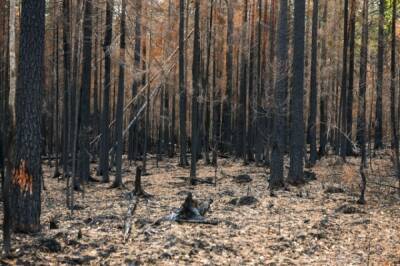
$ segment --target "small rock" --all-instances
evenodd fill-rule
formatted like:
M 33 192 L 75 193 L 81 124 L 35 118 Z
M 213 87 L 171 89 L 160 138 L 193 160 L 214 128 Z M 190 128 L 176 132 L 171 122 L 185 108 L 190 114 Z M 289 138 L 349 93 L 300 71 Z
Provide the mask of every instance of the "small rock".
M 235 198 L 229 201 L 228 203 L 232 205 L 243 206 L 252 205 L 258 202 L 258 201 L 255 197 L 251 196 L 242 196 L 244 197 L 236 198 Z

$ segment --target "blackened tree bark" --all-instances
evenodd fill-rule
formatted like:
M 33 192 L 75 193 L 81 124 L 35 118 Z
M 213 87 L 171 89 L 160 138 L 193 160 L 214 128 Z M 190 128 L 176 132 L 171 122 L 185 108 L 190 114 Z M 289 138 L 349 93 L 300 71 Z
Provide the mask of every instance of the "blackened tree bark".
M 352 139 L 353 115 L 354 81 L 355 65 L 355 33 L 356 27 L 355 29 L 356 19 L 356 0 L 351 0 L 350 22 L 349 20 L 350 25 L 349 34 L 350 34 L 349 38 L 349 64 L 348 83 L 346 101 L 346 144 L 346 155 L 352 155 L 353 151 Z
M 343 48 L 342 73 L 341 88 L 340 99 L 339 122 L 340 126 L 339 126 L 337 151 L 338 151 L 342 158 L 345 158 L 347 151 L 347 144 L 346 133 L 347 121 L 346 123 L 347 113 L 346 115 L 347 110 L 346 105 L 347 101 L 347 83 L 348 57 L 348 44 L 349 40 L 348 25 L 348 10 L 349 0 L 344 0 L 344 10 L 343 41 Z
M 222 129 L 223 151 L 231 152 L 232 146 L 232 132 L 231 134 L 232 126 L 232 118 L 231 114 L 232 110 L 232 101 L 233 79 L 233 22 L 234 10 L 231 1 L 227 0 L 226 2 L 227 6 L 227 35 L 226 40 L 227 44 L 226 57 L 226 97 L 223 102 L 223 122 Z
M 109 131 L 110 111 L 110 100 L 111 74 L 111 52 L 112 36 L 113 4 L 113 0 L 109 0 L 106 4 L 106 12 L 105 33 L 105 37 L 103 46 L 103 50 L 105 55 L 104 60 L 105 69 L 104 74 L 104 84 L 103 101 L 101 131 L 101 141 L 100 162 L 100 166 L 102 178 L 102 182 L 109 182 L 109 141 L 110 135 Z
M 135 30 L 135 35 L 134 58 L 134 71 L 140 71 L 141 54 L 142 46 L 141 48 L 142 36 L 141 24 L 142 16 L 142 0 L 136 0 L 136 7 Z M 139 141 L 137 140 L 138 134 L 138 127 L 136 122 L 129 131 L 129 137 L 128 160 L 136 160 L 137 150 L 134 148 L 138 146 L 135 144 Z M 131 91 L 132 97 L 135 97 L 137 94 L 138 88 L 140 84 L 138 75 L 134 75 Z M 132 105 L 130 112 L 130 119 L 132 119 L 136 116 L 135 111 L 136 110 L 135 105 Z
M 375 141 L 374 145 L 375 149 L 379 149 L 383 148 L 383 143 L 382 139 L 383 135 L 383 122 L 382 99 L 383 76 L 384 64 L 384 60 L 385 38 L 385 31 L 384 27 L 385 19 L 385 0 L 379 0 L 379 15 L 378 38 L 378 46 L 377 63 L 376 98 L 376 102 L 375 125 Z
M 238 115 L 238 125 L 237 129 L 238 133 L 237 146 L 236 148 L 237 152 L 237 156 L 246 159 L 246 140 L 247 108 L 247 71 L 248 59 L 246 53 L 248 46 L 247 36 L 248 26 L 248 0 L 244 0 L 243 16 L 242 14 L 243 19 L 242 24 L 241 39 L 242 43 L 240 53 L 240 85 Z
M 304 151 L 304 120 L 303 116 L 304 94 L 304 56 L 305 10 L 305 0 L 296 0 L 294 8 L 294 24 L 293 39 L 294 43 L 293 52 L 293 85 L 291 96 L 291 105 L 290 112 L 291 110 L 290 151 L 290 157 L 289 182 L 293 184 L 298 184 L 303 183 Z
M 20 34 L 18 69 L 19 77 L 17 82 L 16 101 L 16 121 L 15 144 L 14 152 L 12 160 L 13 166 L 13 170 L 11 175 L 10 190 L 13 226 L 15 231 L 27 233 L 31 233 L 40 231 L 41 198 L 41 182 L 42 178 L 40 149 L 41 145 L 40 128 L 41 120 L 40 122 L 41 106 L 40 97 L 43 86 L 44 70 L 45 4 L 45 0 L 24 0 L 21 7 Z
M 63 0 L 63 50 L 64 78 L 63 107 L 63 145 L 62 154 L 63 172 L 64 176 L 68 175 L 69 156 L 70 144 L 69 146 L 70 133 L 69 122 L 71 118 L 70 115 L 70 110 L 68 102 L 69 97 L 70 83 L 71 60 L 70 37 L 70 0 Z
M 393 158 L 396 175 L 400 180 L 400 176 L 399 153 L 399 141 L 397 129 L 396 112 L 395 114 L 396 102 L 396 45 L 397 47 L 396 40 L 396 31 L 397 9 L 397 0 L 393 0 L 392 7 L 392 16 L 391 39 L 392 37 L 391 44 L 391 72 L 390 95 L 390 109 L 391 121 L 392 141 L 391 145 L 393 152 Z
M 246 147 L 247 157 L 245 157 L 245 162 L 254 161 L 254 154 L 253 145 L 254 137 L 253 132 L 254 118 L 253 120 L 254 114 L 254 88 L 256 88 L 256 82 L 255 78 L 256 68 L 256 62 L 255 55 L 256 57 L 256 52 L 254 48 L 255 36 L 255 27 L 254 29 L 255 21 L 255 3 L 253 3 L 250 14 L 251 18 L 250 28 L 249 29 L 250 33 L 249 54 L 249 58 L 248 83 L 248 106 L 247 113 L 248 117 L 247 128 L 247 135 L 245 139 Z
M 285 147 L 285 134 L 283 134 L 286 122 L 287 104 L 286 93 L 288 85 L 288 4 L 287 0 L 280 0 L 280 5 L 278 31 L 278 39 L 276 55 L 276 66 L 277 76 L 275 81 L 274 100 L 274 114 L 273 125 L 272 140 L 271 163 L 270 189 L 272 190 L 280 188 L 284 186 L 283 170 L 283 159 Z
M 319 0 L 313 0 L 313 6 L 312 29 L 312 35 L 311 54 L 310 85 L 310 111 L 308 119 L 308 134 L 310 146 L 310 165 L 315 165 L 317 158 L 317 139 L 316 135 L 317 119 L 317 112 L 318 86 L 317 82 L 318 52 L 318 30 Z
M 185 45 L 184 41 L 185 27 L 185 0 L 180 0 L 180 5 L 179 9 L 180 13 L 179 26 L 179 118 L 180 126 L 179 124 L 180 132 L 180 165 L 183 166 L 189 165 L 188 164 L 186 153 L 187 148 L 186 131 L 186 97 L 185 74 Z
M 363 0 L 362 17 L 362 35 L 360 57 L 360 67 L 359 90 L 359 103 L 358 114 L 357 133 L 359 137 L 359 141 L 361 153 L 361 160 L 360 171 L 362 180 L 361 187 L 361 193 L 359 198 L 358 203 L 365 204 L 366 176 L 365 170 L 367 158 L 366 153 L 366 93 L 368 53 L 368 26 L 368 0 Z
M 89 181 L 90 175 L 89 141 L 90 127 L 90 96 L 91 78 L 92 44 L 92 0 L 85 0 L 85 5 L 83 29 L 83 61 L 81 79 L 81 93 L 80 116 L 80 124 L 81 128 L 79 132 L 79 162 L 80 176 L 81 180 L 86 182 Z
M 200 65 L 201 56 L 200 51 L 200 0 L 195 0 L 195 4 L 194 31 L 193 56 L 192 77 L 193 94 L 192 97 L 192 129 L 191 152 L 191 168 L 189 182 L 190 186 L 194 184 L 193 182 L 196 177 L 197 153 L 199 138 L 199 119 L 198 115 L 199 103 L 198 101 L 201 84 L 200 85 L 201 80 Z
M 322 37 L 321 46 L 321 59 L 322 63 L 321 68 L 323 67 L 323 72 L 321 69 L 322 82 L 320 87 L 321 92 L 320 99 L 320 135 L 319 156 L 321 157 L 325 155 L 326 146 L 328 142 L 327 130 L 328 126 L 327 124 L 328 122 L 327 109 L 328 103 L 327 98 L 328 100 L 328 86 L 326 66 L 327 51 L 326 38 L 325 33 Z M 323 14 L 322 25 L 323 29 L 326 29 L 327 21 L 327 8 L 329 2 L 325 1 Z
M 116 121 L 116 156 L 115 160 L 116 172 L 115 181 L 114 179 L 113 187 L 123 187 L 122 178 L 122 157 L 124 145 L 123 144 L 123 124 L 124 114 L 123 110 L 125 93 L 125 50 L 126 44 L 125 40 L 126 24 L 126 0 L 122 0 L 122 5 L 120 23 L 120 53 L 119 72 L 117 104 Z

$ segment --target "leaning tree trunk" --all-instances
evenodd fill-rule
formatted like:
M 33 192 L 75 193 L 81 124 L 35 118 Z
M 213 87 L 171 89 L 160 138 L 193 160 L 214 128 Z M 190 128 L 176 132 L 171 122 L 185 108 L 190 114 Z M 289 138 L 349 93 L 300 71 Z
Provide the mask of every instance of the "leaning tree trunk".
M 16 120 L 15 143 L 13 158 L 11 160 L 13 165 L 12 168 L 10 183 L 10 192 L 13 226 L 15 231 L 20 232 L 31 233 L 40 231 L 41 197 L 41 184 L 42 176 L 40 150 L 41 143 L 40 130 L 40 123 L 41 105 L 40 96 L 43 88 L 44 72 L 45 0 L 23 0 L 21 10 L 19 51 L 18 70 L 19 75 L 16 92 Z

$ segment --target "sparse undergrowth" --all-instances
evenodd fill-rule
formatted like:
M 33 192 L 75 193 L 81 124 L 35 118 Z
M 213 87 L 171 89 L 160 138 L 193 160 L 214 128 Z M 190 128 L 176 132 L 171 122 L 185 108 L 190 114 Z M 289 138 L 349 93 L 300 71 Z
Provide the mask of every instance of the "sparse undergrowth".
M 57 264 L 128 265 L 144 264 L 173 265 L 180 263 L 215 265 L 238 264 L 264 264 L 293 265 L 297 264 L 330 265 L 365 265 L 369 263 L 377 265 L 400 263 L 400 200 L 395 190 L 370 183 L 367 192 L 367 206 L 356 205 L 359 179 L 357 172 L 359 160 L 354 159 L 345 164 L 338 162 L 335 157 L 329 157 L 319 162 L 313 170 L 318 179 L 298 188 L 293 187 L 276 193 L 275 197 L 269 196 L 266 169 L 250 165 L 244 167 L 242 163 L 226 159 L 220 161 L 217 176 L 217 184 L 201 183 L 190 189 L 179 177 L 188 176 L 190 170 L 177 167 L 176 160 L 163 160 L 157 169 L 152 160 L 148 170 L 150 175 L 143 177 L 143 188 L 154 197 L 139 200 L 134 216 L 130 239 L 124 241 L 124 222 L 129 203 L 128 195 L 134 184 L 134 167 L 129 168 L 126 162 L 123 179 L 126 185 L 125 189 L 108 189 L 110 184 L 92 183 L 85 187 L 85 197 L 77 196 L 77 209 L 72 217 L 65 207 L 65 182 L 51 178 L 53 171 L 44 163 L 44 176 L 47 190 L 43 194 L 42 233 L 30 236 L 17 234 L 13 236 L 14 258 L 2 262 L 21 265 L 28 262 L 37 265 Z M 212 199 L 211 211 L 206 214 L 208 219 L 219 220 L 217 225 L 166 222 L 159 223 L 155 221 L 176 211 L 181 205 L 190 190 L 196 199 Z M 198 178 L 205 180 L 214 176 L 214 168 L 200 164 Z M 384 156 L 373 161 L 373 169 L 384 169 L 390 161 Z M 231 178 L 243 174 L 252 178 L 249 182 L 236 182 Z M 252 197 L 251 204 L 237 204 L 241 198 Z M 374 180 L 378 183 L 396 181 L 388 177 L 384 180 Z

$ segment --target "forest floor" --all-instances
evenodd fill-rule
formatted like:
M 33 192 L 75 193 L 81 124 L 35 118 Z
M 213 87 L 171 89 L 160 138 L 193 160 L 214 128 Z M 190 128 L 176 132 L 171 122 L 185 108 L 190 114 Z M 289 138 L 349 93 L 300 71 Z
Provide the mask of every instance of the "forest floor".
M 190 189 L 181 177 L 188 177 L 189 168 L 178 168 L 176 159 L 165 159 L 156 167 L 154 159 L 150 161 L 148 175 L 142 178 L 143 189 L 154 196 L 147 200 L 141 199 L 133 216 L 132 232 L 127 242 L 123 240 L 125 218 L 129 203 L 128 193 L 133 187 L 135 168 L 125 163 L 123 176 L 126 189 L 109 189 L 110 184 L 92 183 L 86 186 L 84 196 L 76 193 L 76 202 L 79 207 L 72 214 L 65 207 L 65 181 L 51 178 L 54 170 L 44 163 L 45 190 L 42 195 L 42 232 L 35 235 L 13 235 L 14 259 L 2 260 L 3 264 L 32 265 L 80 264 L 103 265 L 189 265 L 368 265 L 400 265 L 400 198 L 398 192 L 389 186 L 396 186 L 396 181 L 391 175 L 392 164 L 388 152 L 382 152 L 373 159 L 368 175 L 374 183 L 369 183 L 366 196 L 367 204 L 362 206 L 356 204 L 359 188 L 359 160 L 351 157 L 346 164 L 339 158 L 332 156 L 322 159 L 312 170 L 316 175 L 316 179 L 299 188 L 289 187 L 271 196 L 268 190 L 267 178 L 269 170 L 252 164 L 245 166 L 240 162 L 229 159 L 220 159 L 217 171 L 217 185 L 201 184 Z M 197 200 L 213 199 L 210 212 L 206 214 L 207 219 L 219 220 L 217 225 L 179 223 L 167 221 L 156 224 L 157 220 L 170 214 L 181 205 L 189 190 Z M 215 169 L 199 161 L 198 178 L 214 180 Z M 250 205 L 231 204 L 232 199 L 243 196 L 254 196 L 257 201 Z M 237 183 L 232 176 L 247 174 L 253 179 L 248 183 Z M 58 229 L 49 229 L 50 221 L 57 221 Z

